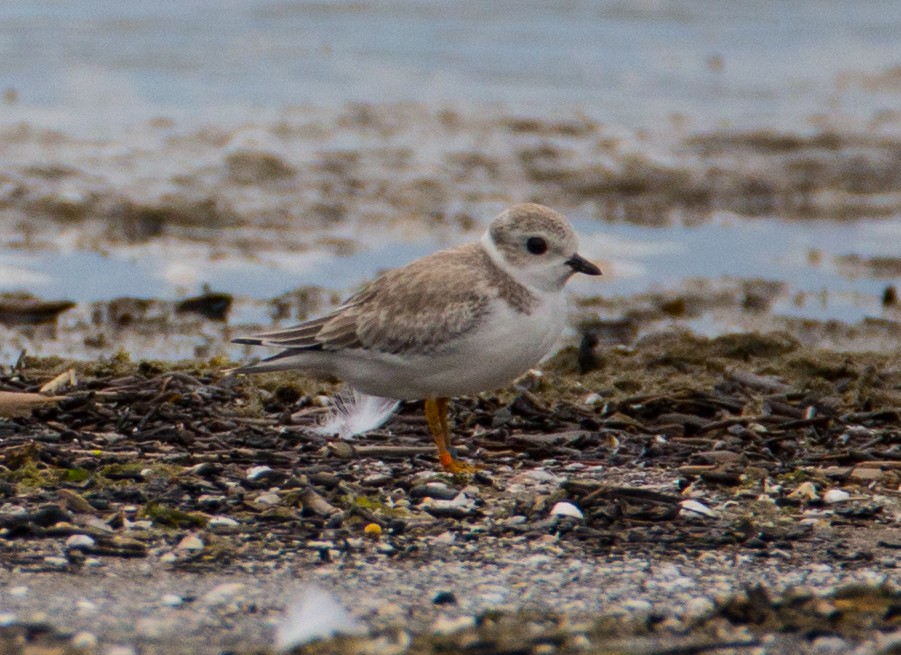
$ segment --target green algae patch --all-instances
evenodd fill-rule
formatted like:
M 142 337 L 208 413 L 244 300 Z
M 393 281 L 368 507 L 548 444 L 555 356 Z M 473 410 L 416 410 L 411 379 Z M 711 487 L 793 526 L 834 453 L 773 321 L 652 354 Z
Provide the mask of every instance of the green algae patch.
M 735 371 L 761 376 L 772 383 L 772 394 L 781 386 L 829 395 L 844 408 L 863 407 L 901 407 L 901 353 L 842 353 L 805 347 L 789 334 L 780 332 L 728 334 L 711 339 L 684 330 L 673 330 L 644 336 L 633 346 L 595 347 L 590 359 L 585 357 L 585 348 L 569 347 L 561 350 L 544 364 L 545 380 L 535 391 L 541 400 L 579 402 L 592 392 L 607 400 L 616 401 L 647 394 L 663 394 L 686 390 L 701 391 L 717 387 Z M 590 369 L 583 372 L 585 361 L 590 361 Z
M 158 524 L 169 527 L 181 529 L 194 528 L 203 528 L 207 526 L 210 517 L 198 512 L 187 512 L 163 504 L 155 501 L 150 501 L 138 512 L 138 517 L 149 519 Z
M 410 512 L 402 508 L 390 506 L 382 501 L 363 495 L 352 496 L 347 494 L 344 501 L 353 509 L 362 510 L 363 514 L 372 514 L 389 518 L 400 518 L 412 516 Z
M 100 475 L 111 480 L 141 480 L 143 477 L 142 472 L 146 467 L 146 463 L 137 462 L 133 463 L 117 464 L 112 464 L 102 467 L 99 471 Z

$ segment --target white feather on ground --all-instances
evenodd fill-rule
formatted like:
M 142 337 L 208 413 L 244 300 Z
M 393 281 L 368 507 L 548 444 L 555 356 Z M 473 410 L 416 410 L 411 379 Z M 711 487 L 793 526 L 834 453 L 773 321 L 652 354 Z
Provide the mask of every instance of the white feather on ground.
M 336 396 L 331 411 L 314 431 L 319 434 L 327 436 L 337 435 L 342 439 L 351 439 L 355 436 L 378 428 L 386 422 L 398 408 L 401 401 L 363 394 L 353 389 L 344 389 Z
M 318 586 L 312 585 L 303 590 L 295 602 L 291 603 L 283 618 L 276 627 L 275 646 L 278 651 L 286 651 L 314 640 L 326 638 L 337 635 L 358 635 L 367 633 L 365 626 L 355 620 L 333 595 Z

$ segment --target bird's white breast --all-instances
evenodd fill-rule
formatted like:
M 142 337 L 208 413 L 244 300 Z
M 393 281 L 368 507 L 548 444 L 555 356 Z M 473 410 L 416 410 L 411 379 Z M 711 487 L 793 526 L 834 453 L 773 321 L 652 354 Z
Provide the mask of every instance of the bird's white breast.
M 354 387 L 367 394 L 404 399 L 460 396 L 494 389 L 504 386 L 536 365 L 552 348 L 561 334 L 566 318 L 566 300 L 563 291 L 538 294 L 531 313 L 520 313 L 500 298 L 493 300 L 490 311 L 485 314 L 477 329 L 451 343 L 444 349 L 432 355 L 418 355 L 414 357 L 373 353 L 365 357 L 336 354 L 336 374 Z

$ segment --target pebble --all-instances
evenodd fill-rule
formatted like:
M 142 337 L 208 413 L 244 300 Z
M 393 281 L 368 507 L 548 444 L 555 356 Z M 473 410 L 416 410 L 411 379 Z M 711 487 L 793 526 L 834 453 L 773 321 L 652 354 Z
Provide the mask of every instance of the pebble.
M 280 501 L 280 497 L 275 493 L 271 492 L 267 492 L 260 495 L 256 498 L 256 502 L 261 504 L 272 505 L 277 505 Z
M 74 649 L 81 650 L 88 650 L 96 648 L 98 643 L 97 637 L 92 633 L 85 631 L 81 631 L 74 635 L 71 640 L 71 645 Z
M 76 608 L 80 614 L 90 614 L 95 613 L 98 609 L 97 604 L 85 599 L 81 599 L 76 602 Z
M 839 637 L 829 636 L 821 636 L 814 639 L 811 645 L 811 649 L 813 653 L 825 655 L 842 655 L 851 651 L 850 644 L 845 640 Z
M 565 516 L 572 517 L 582 520 L 584 516 L 583 512 L 578 507 L 571 503 L 565 502 L 557 502 L 551 510 L 550 514 L 553 516 Z
M 850 499 L 850 494 L 840 489 L 831 489 L 824 493 L 823 498 L 824 502 L 831 504 L 835 504 L 844 502 Z
M 802 483 L 793 491 L 787 496 L 790 498 L 794 498 L 816 500 L 818 497 L 816 486 L 811 482 L 807 481 Z
M 68 567 L 69 561 L 65 557 L 53 556 L 44 556 L 44 562 L 48 565 L 58 568 L 63 569 Z
M 102 655 L 137 655 L 136 651 L 133 647 L 126 645 L 111 645 L 102 650 Z
M 184 603 L 184 599 L 180 596 L 176 594 L 166 594 L 161 597 L 160 602 L 163 606 L 170 607 L 179 607 Z
M 439 635 L 449 635 L 474 626 L 475 624 L 475 618 L 471 616 L 451 617 L 441 615 L 435 621 L 432 626 L 432 631 Z
M 394 479 L 392 475 L 385 473 L 373 473 L 363 478 L 361 482 L 364 486 L 375 487 L 385 485 Z
M 246 478 L 249 480 L 255 480 L 265 475 L 273 470 L 270 466 L 256 466 L 249 469 L 246 474 Z
M 620 607 L 627 612 L 632 613 L 650 613 L 654 606 L 649 601 L 638 599 L 628 599 L 621 602 Z
M 213 516 L 208 522 L 207 527 L 213 532 L 217 534 L 232 534 L 240 531 L 240 526 L 239 522 L 229 517 L 223 516 Z
M 231 602 L 240 597 L 246 587 L 243 583 L 224 583 L 215 587 L 204 595 L 201 599 L 204 604 L 213 606 L 222 605 Z
M 414 486 L 409 493 L 410 497 L 414 499 L 425 498 L 429 498 L 437 500 L 452 501 L 459 495 L 458 491 L 441 482 L 428 482 L 428 483 Z
M 462 492 L 455 496 L 454 500 L 435 500 L 428 497 L 422 504 L 423 509 L 437 518 L 445 518 L 460 519 L 465 518 L 471 515 L 475 512 L 475 501 L 469 498 Z
M 680 502 L 680 516 L 684 516 L 688 518 L 696 518 L 700 516 L 705 517 L 717 517 L 718 513 L 705 505 L 695 500 L 688 499 Z
M 19 598 L 23 597 L 27 595 L 29 591 L 28 587 L 19 585 L 21 586 L 15 586 L 8 589 L 7 592 L 10 596 Z
M 189 534 L 181 540 L 177 546 L 178 551 L 179 550 L 198 551 L 203 549 L 205 545 L 203 541 L 198 536 L 193 534 Z
M 160 556 L 160 562 L 166 564 L 170 564 L 176 562 L 178 558 L 174 553 L 168 552 Z
M 94 539 L 87 535 L 79 534 L 74 534 L 67 538 L 65 542 L 65 549 L 68 550 L 80 549 L 85 550 L 93 548 L 96 543 Z
M 690 599 L 685 605 L 685 615 L 687 618 L 694 619 L 702 617 L 712 612 L 715 608 L 715 604 L 711 599 L 704 597 L 696 597 Z
M 559 484 L 564 478 L 553 474 L 544 469 L 532 469 L 518 474 L 510 478 L 509 483 L 513 484 L 542 483 Z
M 433 604 L 438 605 L 457 605 L 457 600 L 455 594 L 451 591 L 439 591 L 433 598 Z

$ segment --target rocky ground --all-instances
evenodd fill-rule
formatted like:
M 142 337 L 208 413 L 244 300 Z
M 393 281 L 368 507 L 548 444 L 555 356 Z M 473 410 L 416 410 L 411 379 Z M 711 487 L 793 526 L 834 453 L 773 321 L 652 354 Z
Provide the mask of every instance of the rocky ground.
M 439 472 L 420 407 L 410 403 L 382 428 L 348 442 L 316 434 L 335 387 L 291 376 L 228 377 L 224 360 L 174 365 L 132 361 L 123 356 L 88 364 L 24 358 L 0 375 L 0 652 L 146 653 L 268 652 L 293 624 L 309 624 L 308 607 L 338 602 L 350 611 L 344 626 L 351 634 L 301 647 L 309 652 L 638 653 L 758 652 L 889 653 L 901 648 L 901 355 L 810 350 L 785 334 L 746 334 L 707 339 L 675 331 L 646 336 L 633 345 L 601 347 L 595 331 L 508 390 L 452 403 L 459 453 L 482 466 L 471 478 L 453 478 Z

